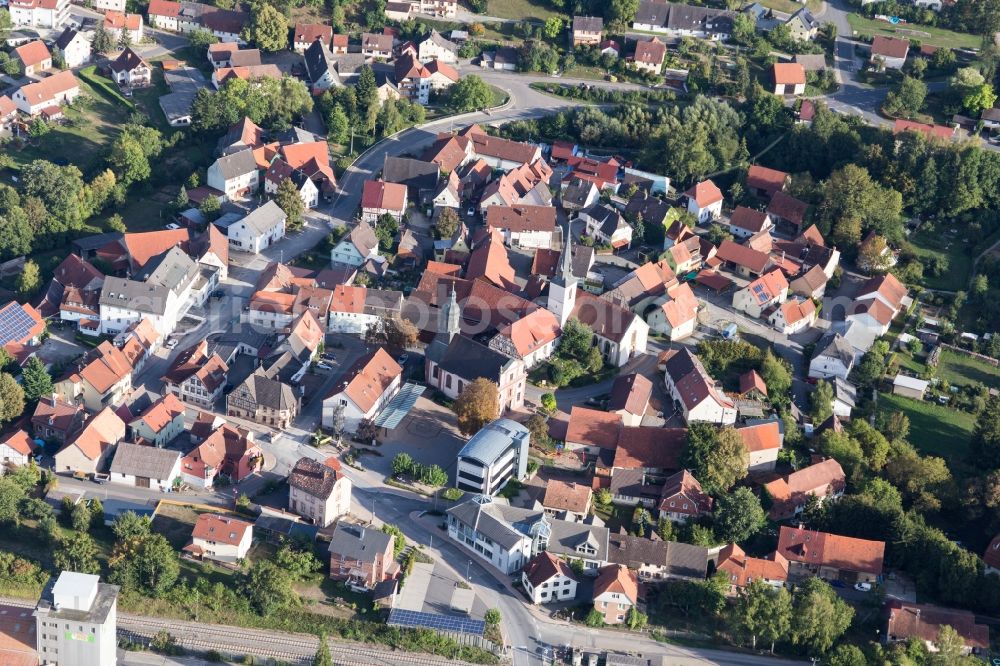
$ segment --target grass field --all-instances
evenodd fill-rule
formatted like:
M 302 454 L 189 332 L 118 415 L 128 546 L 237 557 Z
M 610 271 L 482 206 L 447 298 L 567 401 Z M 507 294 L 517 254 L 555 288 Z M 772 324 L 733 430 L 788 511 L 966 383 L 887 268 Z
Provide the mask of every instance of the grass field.
M 489 0 L 486 15 L 494 17 L 542 22 L 551 17 L 556 16 L 566 19 L 565 15 L 545 6 L 526 0 Z
M 941 28 L 913 24 L 902 26 L 895 26 L 883 21 L 877 21 L 852 13 L 847 16 L 853 30 L 862 35 L 875 36 L 879 35 L 918 40 L 923 44 L 949 48 L 979 48 L 981 41 L 981 36 L 956 32 Z
M 795 12 L 802 8 L 803 4 L 794 0 L 760 0 L 760 4 L 773 10 L 790 14 Z M 815 13 L 821 8 L 822 4 L 820 0 L 808 0 L 805 5 L 809 10 Z
M 981 383 L 989 387 L 1000 387 L 1000 369 L 980 360 L 942 348 L 937 374 L 937 377 L 954 385 L 965 385 Z
M 958 235 L 953 235 L 936 232 L 931 232 L 921 229 L 911 235 L 910 240 L 917 254 L 922 257 L 938 256 L 943 255 L 947 256 L 949 261 L 948 269 L 940 276 L 931 276 L 926 270 L 921 284 L 929 288 L 953 291 L 961 290 L 966 288 L 970 279 L 971 259 L 968 253 L 968 243 Z
M 879 393 L 879 411 L 884 412 L 900 411 L 906 414 L 910 422 L 909 440 L 921 453 L 939 456 L 950 462 L 963 460 L 966 456 L 971 436 L 975 423 L 975 417 L 970 414 L 926 401 L 920 401 L 888 393 Z

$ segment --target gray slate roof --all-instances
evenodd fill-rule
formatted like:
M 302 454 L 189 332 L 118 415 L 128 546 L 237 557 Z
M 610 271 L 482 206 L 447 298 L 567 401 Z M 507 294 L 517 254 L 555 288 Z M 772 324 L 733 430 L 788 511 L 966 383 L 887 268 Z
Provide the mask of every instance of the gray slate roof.
M 382 180 L 393 183 L 403 184 L 416 192 L 433 189 L 437 184 L 439 172 L 439 166 L 435 163 L 404 157 L 392 157 L 387 155 L 384 162 Z
M 255 209 L 242 219 L 242 223 L 246 225 L 251 231 L 257 235 L 261 235 L 269 232 L 276 226 L 284 222 L 287 216 L 277 203 L 273 200 L 270 200 L 263 205 Z
M 707 548 L 682 543 L 665 541 L 656 541 L 646 538 L 620 534 L 610 534 L 608 559 L 611 563 L 624 565 L 632 569 L 637 569 L 644 564 L 666 567 L 666 576 L 674 578 L 684 578 L 703 580 L 706 576 L 709 557 Z
M 251 149 L 244 150 L 220 157 L 216 161 L 220 172 L 226 180 L 257 170 L 257 165 Z
M 293 388 L 279 380 L 268 376 L 261 368 L 253 372 L 235 392 L 246 390 L 249 394 L 251 399 L 259 405 L 276 410 L 285 410 L 292 409 L 297 403 Z
M 838 332 L 824 337 L 816 347 L 820 350 L 815 356 L 825 356 L 833 358 L 839 358 L 846 367 L 850 366 L 854 358 L 854 351 L 852 345 L 842 336 Z
M 165 481 L 172 481 L 169 477 L 180 456 L 179 451 L 127 443 L 119 443 L 110 467 L 110 473 L 136 476 Z
M 369 526 L 353 525 L 338 521 L 328 549 L 329 553 L 339 555 L 346 559 L 352 559 L 364 562 L 373 562 L 376 555 L 385 552 L 392 537 L 375 528 Z
M 100 295 L 100 304 L 143 312 L 158 315 L 164 315 L 170 289 L 161 285 L 111 276 L 107 276 Z

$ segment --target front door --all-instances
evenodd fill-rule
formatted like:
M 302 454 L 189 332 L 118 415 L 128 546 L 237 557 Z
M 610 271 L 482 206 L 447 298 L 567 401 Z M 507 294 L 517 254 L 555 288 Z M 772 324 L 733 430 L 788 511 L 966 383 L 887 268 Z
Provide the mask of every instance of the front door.
M 136 487 L 145 488 L 150 488 L 150 479 L 147 477 L 136 477 Z

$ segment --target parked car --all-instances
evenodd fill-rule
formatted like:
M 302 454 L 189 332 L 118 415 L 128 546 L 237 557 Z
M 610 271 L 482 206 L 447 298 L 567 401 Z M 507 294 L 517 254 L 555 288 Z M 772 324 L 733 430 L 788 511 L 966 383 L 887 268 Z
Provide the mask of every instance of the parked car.
M 107 473 L 93 473 L 92 479 L 95 483 L 102 484 L 106 483 L 110 481 L 110 475 Z
M 861 592 L 870 592 L 872 589 L 872 584 L 865 582 L 859 582 L 854 585 L 854 589 Z
M 179 224 L 171 222 L 166 225 L 165 224 L 165 229 L 172 230 L 176 230 L 181 228 Z
M 402 353 L 397 359 L 397 361 L 401 366 L 406 364 L 407 360 L 408 362 L 409 357 L 408 353 Z
M 317 363 L 316 368 L 327 371 L 333 370 L 332 366 L 326 363 L 320 362 L 321 363 Z
M 176 338 L 172 338 L 167 341 L 166 345 L 165 345 L 167 349 L 171 349 L 171 350 L 177 347 L 180 341 Z

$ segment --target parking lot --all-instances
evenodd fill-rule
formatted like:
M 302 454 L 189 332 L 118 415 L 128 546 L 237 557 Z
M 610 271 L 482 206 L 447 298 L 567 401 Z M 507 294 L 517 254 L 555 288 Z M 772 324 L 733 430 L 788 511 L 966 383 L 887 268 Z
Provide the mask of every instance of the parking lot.
M 438 464 L 452 477 L 458 452 L 467 440 L 458 432 L 456 416 L 452 411 L 430 400 L 426 394 L 419 398 L 413 408 L 396 429 L 379 438 L 382 443 L 377 450 L 382 455 L 368 455 L 363 457 L 363 463 L 365 467 L 384 475 L 390 475 L 392 458 L 397 454 L 403 452 L 408 453 L 416 462 L 426 465 Z

